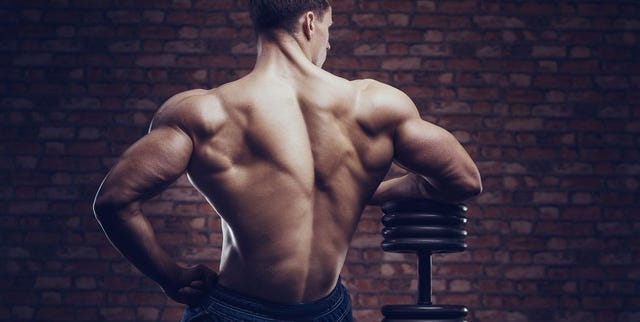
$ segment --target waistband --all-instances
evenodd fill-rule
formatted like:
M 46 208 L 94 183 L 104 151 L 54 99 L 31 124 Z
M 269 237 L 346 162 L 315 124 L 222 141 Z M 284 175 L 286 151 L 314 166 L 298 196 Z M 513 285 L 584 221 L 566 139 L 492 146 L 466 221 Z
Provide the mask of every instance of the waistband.
M 339 279 L 336 287 L 332 290 L 330 294 L 323 298 L 315 301 L 298 304 L 287 304 L 277 303 L 240 294 L 230 289 L 218 284 L 214 287 L 203 304 L 205 307 L 210 306 L 213 308 L 217 303 L 216 302 L 232 306 L 235 308 L 267 316 L 276 316 L 284 318 L 306 317 L 313 316 L 321 316 L 331 312 L 339 306 L 344 304 L 349 301 L 349 295 L 347 290 L 342 284 Z

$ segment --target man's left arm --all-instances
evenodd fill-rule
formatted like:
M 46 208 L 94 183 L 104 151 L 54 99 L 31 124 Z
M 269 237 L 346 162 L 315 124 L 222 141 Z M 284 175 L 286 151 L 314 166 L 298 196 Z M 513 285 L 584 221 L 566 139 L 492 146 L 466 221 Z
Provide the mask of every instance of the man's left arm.
M 193 149 L 193 141 L 179 126 L 159 122 L 157 126 L 127 150 L 105 178 L 96 196 L 94 203 L 94 211 L 97 219 L 111 242 L 136 268 L 159 284 L 168 296 L 181 303 L 189 304 L 203 295 L 216 277 L 215 273 L 202 265 L 190 268 L 182 268 L 161 248 L 156 239 L 153 229 L 141 210 L 141 202 L 152 197 L 174 181 L 186 171 Z

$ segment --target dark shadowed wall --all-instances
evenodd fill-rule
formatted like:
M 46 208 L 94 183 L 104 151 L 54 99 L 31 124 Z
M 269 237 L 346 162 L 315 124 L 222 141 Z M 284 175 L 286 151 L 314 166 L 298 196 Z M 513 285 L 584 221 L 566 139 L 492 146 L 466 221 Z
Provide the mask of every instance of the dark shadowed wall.
M 327 70 L 348 78 L 373 78 L 398 86 L 414 98 L 424 118 L 451 130 L 476 160 L 484 179 L 485 193 L 470 203 L 468 252 L 435 257 L 434 282 L 436 303 L 465 304 L 471 309 L 469 321 L 588 321 L 619 322 L 640 321 L 640 132 L 640 3 L 633 1 L 438 0 L 401 1 L 334 0 L 335 24 Z M 126 147 L 144 134 L 155 109 L 171 95 L 189 88 L 212 88 L 246 74 L 254 62 L 253 34 L 243 0 L 0 0 L 0 321 L 178 321 L 182 307 L 166 299 L 160 289 L 125 262 L 102 234 L 91 212 L 91 200 L 103 176 Z M 342 276 L 351 292 L 357 321 L 379 321 L 381 304 L 413 302 L 416 285 L 412 256 L 385 254 L 380 250 L 380 212 L 373 208 L 366 210 Z M 184 177 L 144 207 L 164 246 L 179 262 L 218 265 L 221 238 L 218 219 Z

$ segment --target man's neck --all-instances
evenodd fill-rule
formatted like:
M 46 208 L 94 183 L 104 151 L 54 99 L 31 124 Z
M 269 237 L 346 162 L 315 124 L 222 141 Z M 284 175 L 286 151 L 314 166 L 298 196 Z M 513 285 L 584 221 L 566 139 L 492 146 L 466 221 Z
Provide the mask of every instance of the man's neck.
M 312 73 L 317 72 L 319 68 L 313 64 L 305 53 L 301 41 L 294 36 L 285 32 L 274 32 L 267 35 L 259 35 L 257 45 L 258 53 L 254 71 L 259 72 L 276 73 L 290 79 L 295 79 L 299 76 L 305 77 Z

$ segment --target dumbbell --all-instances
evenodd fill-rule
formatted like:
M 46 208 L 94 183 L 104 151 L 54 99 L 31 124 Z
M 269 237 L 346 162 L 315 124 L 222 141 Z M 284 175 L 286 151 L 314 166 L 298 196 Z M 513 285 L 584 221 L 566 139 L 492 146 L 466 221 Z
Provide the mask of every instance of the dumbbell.
M 417 257 L 418 289 L 418 300 L 416 305 L 388 305 L 381 308 L 386 322 L 428 321 L 433 322 L 464 322 L 468 311 L 465 306 L 455 305 L 434 305 L 431 300 L 432 294 L 431 274 L 432 264 L 432 253 L 445 253 L 462 252 L 468 247 L 464 240 L 467 234 L 464 228 L 467 220 L 465 216 L 468 207 L 462 205 L 446 204 L 434 201 L 421 199 L 413 200 L 397 200 L 385 202 L 382 206 L 384 215 L 382 221 L 384 228 L 382 232 L 384 239 L 381 246 L 384 251 L 402 253 L 416 253 Z

